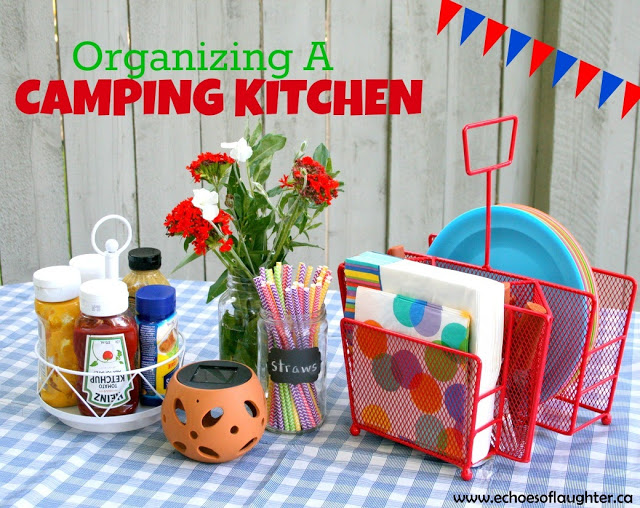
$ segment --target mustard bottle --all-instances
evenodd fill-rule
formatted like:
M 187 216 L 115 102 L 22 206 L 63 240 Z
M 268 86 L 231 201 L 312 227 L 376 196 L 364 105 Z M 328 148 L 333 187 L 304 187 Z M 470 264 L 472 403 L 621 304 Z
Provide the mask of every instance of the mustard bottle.
M 127 285 L 129 293 L 129 309 L 135 316 L 136 306 L 135 293 L 142 287 L 149 285 L 171 285 L 165 277 L 160 271 L 161 263 L 161 251 L 155 248 L 143 248 L 132 249 L 128 254 L 128 261 L 131 272 L 122 279 Z
M 78 370 L 77 358 L 73 348 L 73 334 L 75 322 L 80 313 L 79 298 L 79 290 L 81 282 L 81 276 L 78 269 L 70 266 L 54 266 L 41 269 L 34 273 L 33 278 L 35 297 L 34 307 L 38 320 L 39 345 L 41 354 L 49 363 L 70 370 Z M 38 372 L 40 392 L 43 401 L 53 407 L 69 407 L 77 404 L 77 397 L 63 377 L 74 387 L 77 376 L 65 373 L 52 372 L 52 368 L 40 363 Z

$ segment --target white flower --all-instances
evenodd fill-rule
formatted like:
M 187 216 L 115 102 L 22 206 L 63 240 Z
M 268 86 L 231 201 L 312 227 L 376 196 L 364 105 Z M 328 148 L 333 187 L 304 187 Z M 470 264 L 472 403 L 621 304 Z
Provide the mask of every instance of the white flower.
M 236 142 L 225 143 L 221 143 L 221 148 L 231 148 L 230 156 L 240 162 L 245 162 L 251 157 L 253 152 L 251 147 L 249 146 L 244 138 L 242 138 Z
M 192 202 L 194 206 L 201 209 L 203 218 L 208 221 L 213 221 L 217 216 L 219 212 L 218 201 L 218 193 L 214 191 L 210 191 L 200 188 L 202 189 L 194 189 L 193 192 L 194 196 Z

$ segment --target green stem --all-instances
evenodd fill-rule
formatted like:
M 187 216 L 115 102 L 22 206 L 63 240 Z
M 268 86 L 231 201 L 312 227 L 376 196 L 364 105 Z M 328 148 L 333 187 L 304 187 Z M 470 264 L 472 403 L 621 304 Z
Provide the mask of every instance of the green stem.
M 248 181 L 248 185 L 249 193 L 252 199 L 254 197 L 252 187 L 253 187 L 251 178 L 250 174 L 249 165 L 247 162 L 245 162 L 246 170 Z
M 240 267 L 244 270 L 250 279 L 254 277 L 254 272 L 250 271 L 241 259 L 237 254 L 233 248 L 228 252 L 238 263 Z M 220 236 L 224 236 L 220 229 L 216 224 L 212 222 L 213 227 Z M 220 254 L 220 258 L 228 269 L 229 268 L 224 261 Z M 212 250 L 218 254 L 217 250 L 214 249 Z
M 251 270 L 255 275 L 255 268 L 252 261 L 247 247 L 245 241 L 244 243 L 244 239 L 239 239 L 239 243 L 241 243 L 244 248 Z
M 252 273 L 255 273 L 255 268 L 252 261 L 247 247 L 245 241 L 244 243 L 244 238 L 240 238 L 240 236 L 238 236 L 238 242 L 242 244 L 246 253 Z M 229 209 L 230 214 L 232 217 L 235 223 L 238 224 L 237 215 L 235 214 L 235 210 L 231 209 Z
M 304 198 L 298 196 L 295 202 L 288 219 L 283 222 L 276 238 L 273 251 L 273 255 L 269 256 L 270 260 L 277 259 L 287 239 L 292 228 L 299 216 L 301 209 L 300 203 L 301 204 Z

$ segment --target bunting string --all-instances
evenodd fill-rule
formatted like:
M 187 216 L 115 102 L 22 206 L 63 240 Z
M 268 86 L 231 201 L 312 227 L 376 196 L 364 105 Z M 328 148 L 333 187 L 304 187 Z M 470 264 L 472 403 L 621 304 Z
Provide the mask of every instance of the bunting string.
M 439 35 L 450 22 L 464 9 L 460 42 L 461 46 L 475 32 L 485 19 L 487 19 L 484 43 L 483 56 L 487 54 L 504 35 L 509 31 L 509 39 L 507 51 L 506 67 L 512 62 L 533 39 L 533 44 L 529 75 L 531 77 L 543 64 L 555 50 L 556 54 L 552 85 L 553 88 L 579 60 L 575 97 L 577 98 L 602 70 L 602 75 L 598 105 L 600 109 L 625 80 L 572 55 L 507 26 L 482 14 L 450 0 L 441 0 L 441 4 L 437 34 Z M 640 101 L 640 86 L 630 82 L 626 81 L 624 89 L 624 96 L 621 119 L 625 117 Z

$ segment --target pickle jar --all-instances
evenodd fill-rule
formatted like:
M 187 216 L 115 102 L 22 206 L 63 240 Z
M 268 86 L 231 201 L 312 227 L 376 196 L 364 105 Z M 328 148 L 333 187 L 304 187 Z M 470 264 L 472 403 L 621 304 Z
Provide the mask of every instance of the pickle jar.
M 316 313 L 293 316 L 288 314 L 282 318 L 273 316 L 261 309 L 258 325 L 259 344 L 258 359 L 258 377 L 266 391 L 268 416 L 267 429 L 272 432 L 298 434 L 315 430 L 323 423 L 326 412 L 326 398 L 325 394 L 327 331 L 326 309 L 323 305 Z
M 46 359 L 48 363 L 72 371 L 78 370 L 78 363 L 73 347 L 73 334 L 75 322 L 80 313 L 79 298 L 79 290 L 81 282 L 80 272 L 72 266 L 53 266 L 37 270 L 33 276 L 35 299 L 34 305 L 38 323 L 39 347 L 41 357 Z M 48 405 L 59 408 L 74 406 L 78 401 L 72 387 L 76 382 L 76 376 L 56 370 L 39 361 L 38 382 L 39 394 Z

